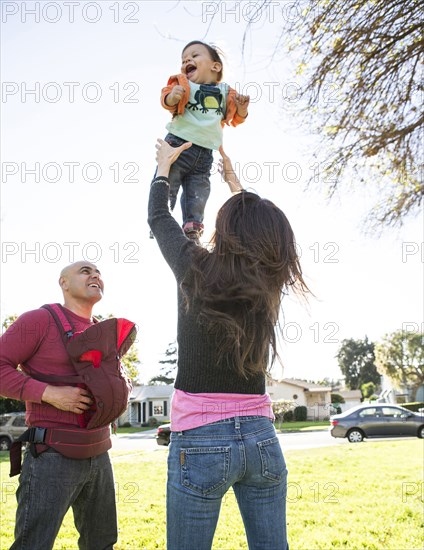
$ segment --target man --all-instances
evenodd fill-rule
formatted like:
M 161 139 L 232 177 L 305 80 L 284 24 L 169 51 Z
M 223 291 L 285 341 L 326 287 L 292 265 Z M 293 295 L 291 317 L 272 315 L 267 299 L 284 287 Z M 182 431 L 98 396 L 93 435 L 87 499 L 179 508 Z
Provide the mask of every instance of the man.
M 44 550 L 52 548 L 63 519 L 69 507 L 73 508 L 75 525 L 79 533 L 78 548 L 86 550 L 101 550 L 112 549 L 117 540 L 116 508 L 113 473 L 109 457 L 103 441 L 103 447 L 88 458 L 70 458 L 43 444 L 33 443 L 34 452 L 26 450 L 17 492 L 18 507 L 16 516 L 15 537 L 11 550 L 23 549 Z M 93 406 L 93 397 L 85 385 L 56 385 L 36 378 L 46 379 L 50 376 L 75 376 L 75 370 L 55 320 L 47 309 L 42 308 L 22 314 L 0 339 L 0 396 L 26 401 L 27 425 L 47 429 L 46 433 L 63 428 L 78 436 L 90 431 L 81 428 L 81 419 Z M 92 308 L 103 296 L 104 285 L 100 272 L 91 262 L 80 261 L 63 268 L 59 281 L 64 297 L 64 313 L 76 332 L 83 331 L 93 325 Z M 110 429 L 105 427 L 107 431 L 106 448 L 110 448 Z

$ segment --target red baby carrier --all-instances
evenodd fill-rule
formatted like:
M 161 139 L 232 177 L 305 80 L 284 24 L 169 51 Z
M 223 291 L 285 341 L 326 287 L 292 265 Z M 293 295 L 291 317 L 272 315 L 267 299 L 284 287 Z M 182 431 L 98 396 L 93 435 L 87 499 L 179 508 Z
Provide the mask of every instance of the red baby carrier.
M 120 363 L 120 359 L 128 350 L 136 337 L 136 325 L 124 318 L 113 318 L 98 322 L 81 332 L 75 332 L 71 322 L 66 315 L 66 311 L 59 303 L 41 306 L 49 311 L 55 321 L 75 370 L 75 374 L 66 376 L 44 375 L 36 374 L 35 379 L 54 385 L 74 385 L 88 389 L 94 402 L 90 409 L 78 416 L 79 428 L 66 426 L 50 428 L 30 427 L 11 447 L 11 476 L 20 473 L 21 447 L 23 441 L 30 442 L 30 450 L 34 456 L 38 456 L 36 444 L 42 445 L 44 449 L 50 447 L 67 457 L 81 459 L 96 456 L 111 448 L 110 425 L 126 410 L 132 386 Z

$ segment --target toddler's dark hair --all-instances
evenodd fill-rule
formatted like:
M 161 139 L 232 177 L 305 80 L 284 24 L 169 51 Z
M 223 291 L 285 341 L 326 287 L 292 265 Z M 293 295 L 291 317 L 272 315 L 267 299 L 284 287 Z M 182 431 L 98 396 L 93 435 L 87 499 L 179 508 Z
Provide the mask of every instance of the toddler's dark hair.
M 223 60 L 222 62 L 223 52 L 217 47 L 198 40 L 195 40 L 190 42 L 182 49 L 182 55 L 186 49 L 191 46 L 196 44 L 203 45 L 207 49 L 210 56 L 213 61 L 221 64 L 221 67 L 223 67 Z M 223 77 L 223 68 L 217 73 L 217 82 L 221 81 Z

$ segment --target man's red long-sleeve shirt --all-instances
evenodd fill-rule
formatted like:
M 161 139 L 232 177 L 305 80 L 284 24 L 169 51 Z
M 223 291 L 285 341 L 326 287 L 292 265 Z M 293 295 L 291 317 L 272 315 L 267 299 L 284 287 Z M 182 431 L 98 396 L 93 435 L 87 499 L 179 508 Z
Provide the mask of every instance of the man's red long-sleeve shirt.
M 65 348 L 64 343 L 55 322 L 49 312 L 43 308 L 23 313 L 0 338 L 0 396 L 26 401 L 26 421 L 29 426 L 49 427 L 70 425 L 79 427 L 76 413 L 63 411 L 41 401 L 44 390 L 48 384 L 35 379 L 38 373 L 50 375 L 74 375 L 75 371 Z M 71 321 L 76 332 L 83 331 L 93 324 L 91 320 L 80 317 L 67 309 L 67 316 Z M 16 369 L 20 364 L 23 373 Z

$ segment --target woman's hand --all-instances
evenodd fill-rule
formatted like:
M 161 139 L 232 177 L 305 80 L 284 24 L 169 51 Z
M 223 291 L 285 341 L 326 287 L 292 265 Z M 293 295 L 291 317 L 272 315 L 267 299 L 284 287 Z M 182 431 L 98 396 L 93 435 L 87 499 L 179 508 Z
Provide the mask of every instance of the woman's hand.
M 161 139 L 158 139 L 156 145 L 157 152 L 156 153 L 156 160 L 158 165 L 156 177 L 160 177 L 158 176 L 168 177 L 170 168 L 172 164 L 176 161 L 180 154 L 185 150 L 191 147 L 192 143 L 191 142 L 187 142 L 178 147 L 173 147 L 165 141 Z

